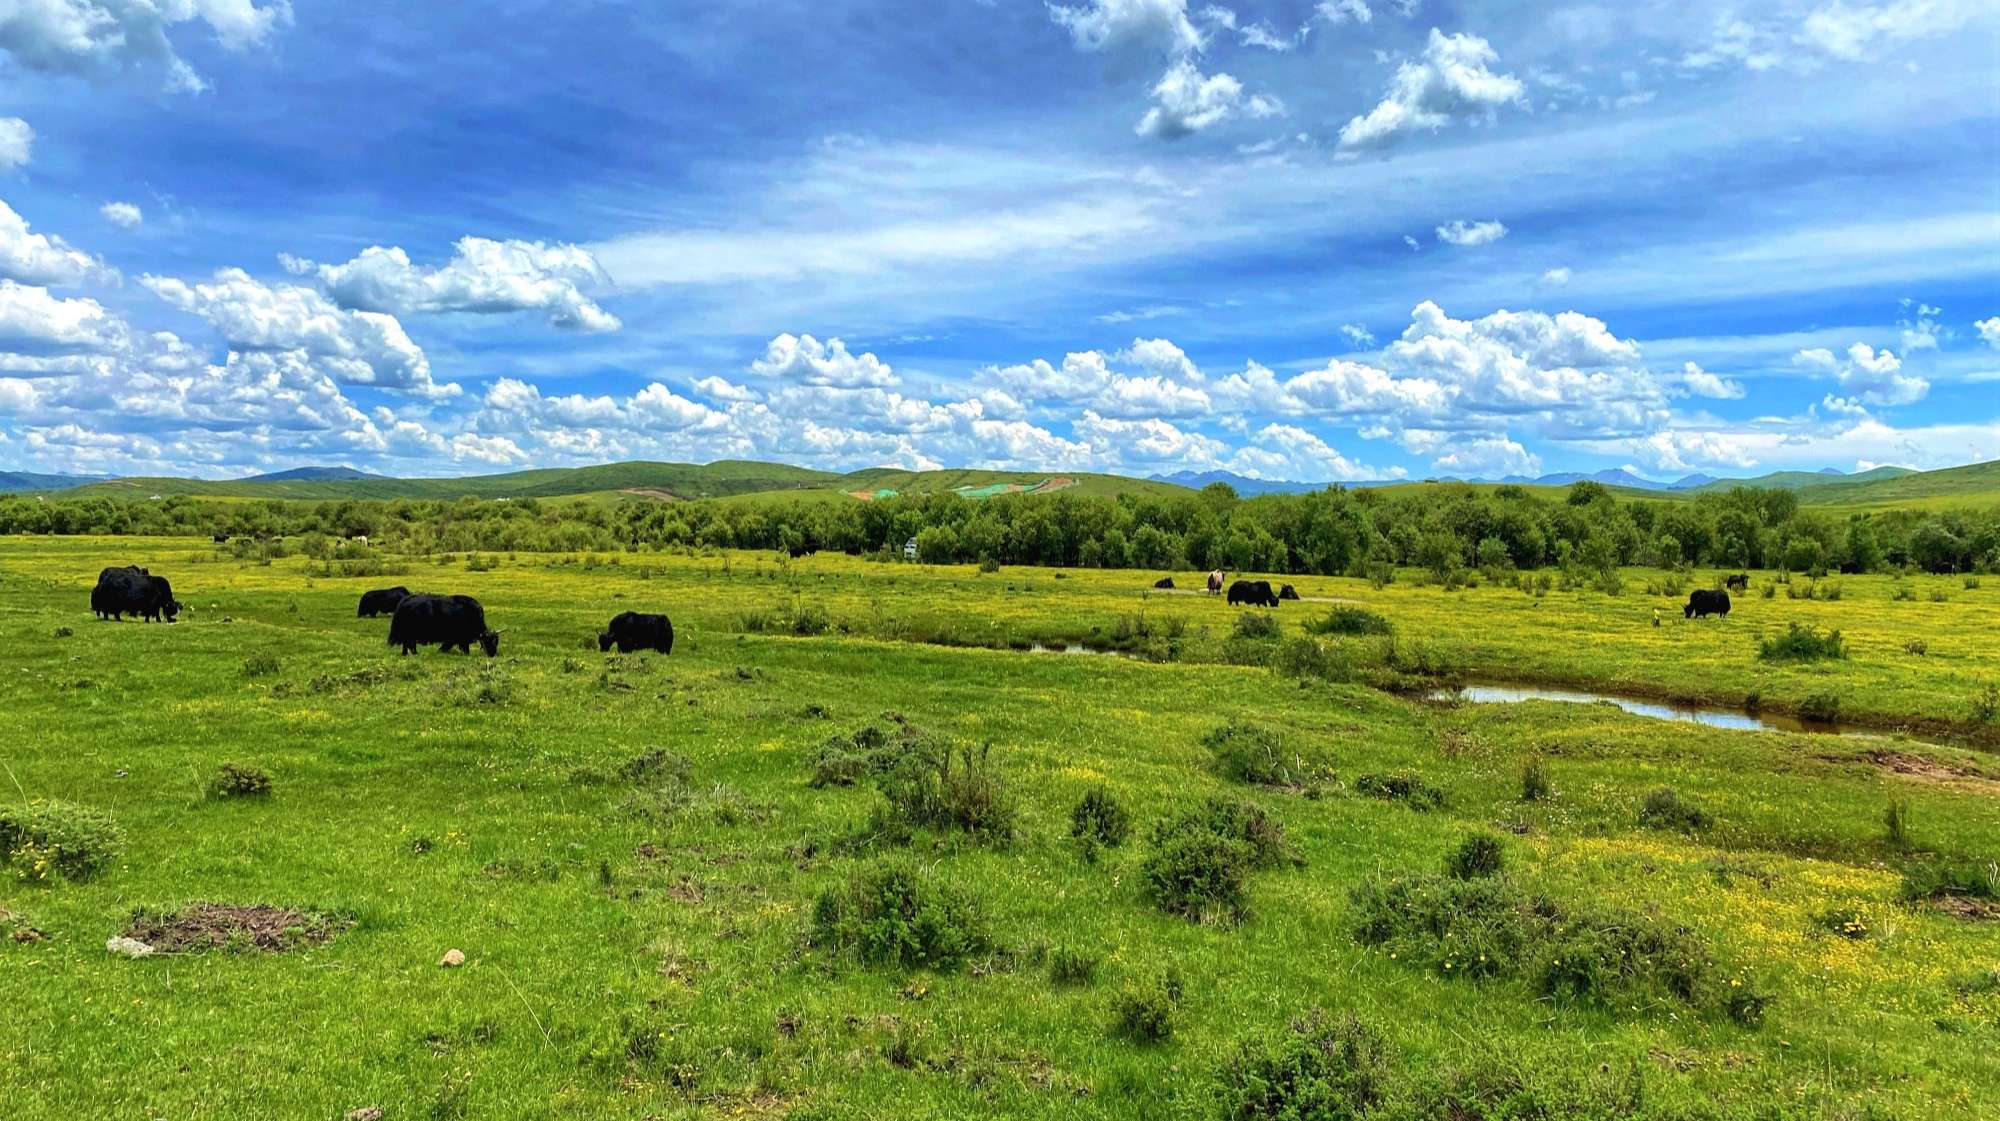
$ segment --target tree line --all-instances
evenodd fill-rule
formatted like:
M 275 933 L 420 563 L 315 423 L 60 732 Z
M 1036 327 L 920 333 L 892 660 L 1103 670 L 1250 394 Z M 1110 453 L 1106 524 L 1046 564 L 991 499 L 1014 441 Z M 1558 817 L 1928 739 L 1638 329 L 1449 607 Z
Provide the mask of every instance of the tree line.
M 330 552 L 337 543 L 365 535 L 375 547 L 416 554 L 492 551 L 552 552 L 709 547 L 900 556 L 910 540 L 924 562 L 1364 575 L 1388 567 L 1419 567 L 1443 577 L 1463 569 L 1614 568 L 1625 564 L 1861 572 L 1910 567 L 1937 573 L 2000 567 L 2000 506 L 1949 510 L 1906 509 L 1848 514 L 1802 507 L 1792 491 L 1740 487 L 1677 500 L 1618 496 L 1596 483 L 1580 482 L 1555 495 L 1515 486 L 1484 487 L 1450 484 L 1391 491 L 1333 488 L 1307 494 L 1240 497 L 1223 483 L 1179 496 L 1004 495 L 976 501 L 948 493 L 898 496 L 875 501 L 782 496 L 670 502 L 633 498 L 613 503 L 549 500 L 240 501 L 177 496 L 157 501 L 21 496 L 0 497 L 0 534 L 225 535 L 238 539 L 289 539 L 309 553 Z

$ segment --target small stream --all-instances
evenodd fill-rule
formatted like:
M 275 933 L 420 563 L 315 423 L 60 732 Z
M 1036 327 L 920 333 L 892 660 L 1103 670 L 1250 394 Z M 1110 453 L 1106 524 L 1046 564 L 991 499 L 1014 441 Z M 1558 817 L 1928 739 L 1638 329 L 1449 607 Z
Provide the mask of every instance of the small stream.
M 1755 713 L 1744 710 L 1637 698 L 1577 690 L 1531 686 L 1488 684 L 1467 684 L 1461 691 L 1438 690 L 1429 695 L 1434 700 L 1462 700 L 1477 704 L 1510 703 L 1535 700 L 1583 704 L 1607 703 L 1633 714 L 1656 719 L 1686 721 L 1712 727 L 1746 731 L 1772 731 L 1837 735 L 1871 735 L 1868 730 L 1844 726 L 1838 723 L 1807 720 L 1784 714 Z

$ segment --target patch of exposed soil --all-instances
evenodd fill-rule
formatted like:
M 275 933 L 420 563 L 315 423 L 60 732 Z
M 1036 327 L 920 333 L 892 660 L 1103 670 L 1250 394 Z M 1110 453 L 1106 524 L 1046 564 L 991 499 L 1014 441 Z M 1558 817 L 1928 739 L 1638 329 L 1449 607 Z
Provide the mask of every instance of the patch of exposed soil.
M 2000 919 L 2000 903 L 1992 900 L 1953 895 L 1935 896 L 1930 902 L 1941 913 L 1953 917 L 1971 921 L 1984 921 Z
M 683 500 L 680 496 L 668 491 L 655 488 L 625 488 L 621 493 L 654 499 L 667 502 L 678 502 Z
M 2000 787 L 2000 781 L 1969 766 L 1952 764 L 1910 753 L 1885 748 L 1871 750 L 1856 756 L 1829 754 L 1819 756 L 1822 760 L 1839 763 L 1864 762 L 1890 772 L 1924 781 L 1992 790 Z
M 199 952 L 226 948 L 281 952 L 325 943 L 354 924 L 349 918 L 268 905 L 235 906 L 216 903 L 197 903 L 168 913 L 138 912 L 123 935 L 152 946 L 158 952 Z

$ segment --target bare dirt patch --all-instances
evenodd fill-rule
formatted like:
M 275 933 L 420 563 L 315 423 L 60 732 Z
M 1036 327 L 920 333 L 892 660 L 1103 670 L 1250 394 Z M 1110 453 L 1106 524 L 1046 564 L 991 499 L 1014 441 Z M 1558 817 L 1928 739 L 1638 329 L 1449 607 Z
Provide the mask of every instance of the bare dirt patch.
M 1969 765 L 1954 764 L 1906 752 L 1883 748 L 1870 750 L 1857 755 L 1824 754 L 1819 757 L 1825 761 L 1839 763 L 1862 762 L 1895 774 L 1927 782 L 1957 786 L 1989 792 L 2000 791 L 2000 780 Z
M 683 501 L 682 497 L 671 492 L 655 488 L 624 488 L 621 493 L 668 502 L 678 502 Z
M 1955 895 L 1945 895 L 1932 898 L 1930 903 L 1937 911 L 1947 916 L 1970 921 L 1988 921 L 2000 919 L 2000 901 Z
M 168 913 L 142 911 L 135 915 L 123 935 L 152 946 L 156 952 L 202 952 L 219 949 L 241 949 L 276 953 L 325 943 L 354 924 L 351 918 L 267 905 L 238 906 L 216 903 L 195 903 Z

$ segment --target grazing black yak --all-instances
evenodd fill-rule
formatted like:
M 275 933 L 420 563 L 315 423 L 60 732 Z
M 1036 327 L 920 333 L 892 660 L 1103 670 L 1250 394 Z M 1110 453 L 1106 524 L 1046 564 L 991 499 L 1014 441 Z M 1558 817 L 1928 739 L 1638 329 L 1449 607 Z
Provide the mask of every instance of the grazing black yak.
M 1278 595 L 1279 600 L 1299 600 L 1300 598 L 1293 586 L 1289 584 L 1284 584 L 1279 588 Z
M 456 647 L 467 654 L 475 641 L 490 659 L 498 654 L 499 634 L 487 629 L 482 606 L 474 597 L 460 595 L 446 596 L 417 594 L 404 598 L 395 609 L 387 640 L 390 646 L 400 646 L 405 657 L 421 645 L 438 645 L 443 652 Z
M 106 567 L 101 573 L 91 597 L 92 610 L 100 617 L 117 621 L 125 614 L 137 615 L 149 621 L 158 621 L 163 617 L 169 623 L 174 622 L 183 605 L 175 599 L 169 581 L 162 577 L 152 576 L 147 569 L 136 566 Z
M 1272 589 L 1268 581 L 1253 581 L 1237 580 L 1229 586 L 1227 598 L 1230 605 L 1247 604 L 1253 606 L 1278 607 L 1280 602 L 1278 595 Z
M 383 614 L 393 614 L 400 603 L 411 595 L 407 588 L 400 586 L 365 592 L 360 599 L 357 611 L 357 617 L 371 618 Z
M 1724 582 L 1725 589 L 1747 591 L 1749 578 L 1747 573 L 1741 573 L 1726 576 Z
M 600 652 L 608 651 L 615 644 L 621 654 L 628 654 L 636 650 L 652 649 L 664 654 L 671 654 L 675 634 L 670 620 L 665 615 L 640 613 L 627 611 L 612 618 L 606 631 L 601 633 L 598 639 Z
M 1689 601 L 1684 609 L 1684 618 L 1698 618 L 1713 614 L 1727 616 L 1730 610 L 1730 599 L 1726 591 L 1701 589 L 1692 592 Z
M 1172 577 L 1163 577 L 1155 582 L 1154 589 L 1173 590 L 1176 586 Z

